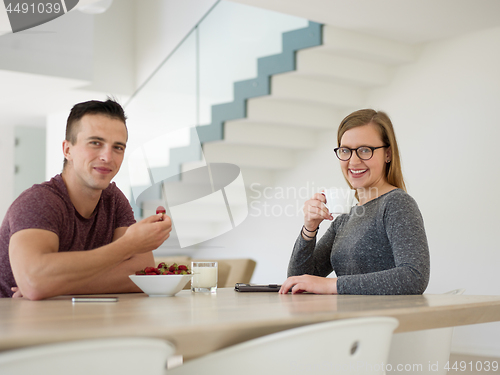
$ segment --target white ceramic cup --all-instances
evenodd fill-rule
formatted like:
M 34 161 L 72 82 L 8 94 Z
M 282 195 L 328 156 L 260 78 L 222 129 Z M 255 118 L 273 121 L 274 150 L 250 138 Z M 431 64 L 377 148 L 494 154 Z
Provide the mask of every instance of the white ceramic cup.
M 204 292 L 215 293 L 217 289 L 218 271 L 218 262 L 205 262 L 191 262 L 191 268 L 193 276 L 191 280 L 191 288 L 192 292 Z
M 332 189 L 327 189 L 320 193 L 325 196 L 326 200 L 325 206 L 326 206 L 331 214 L 338 214 L 349 213 L 352 207 L 356 191 L 351 189 L 343 188 L 330 188 Z

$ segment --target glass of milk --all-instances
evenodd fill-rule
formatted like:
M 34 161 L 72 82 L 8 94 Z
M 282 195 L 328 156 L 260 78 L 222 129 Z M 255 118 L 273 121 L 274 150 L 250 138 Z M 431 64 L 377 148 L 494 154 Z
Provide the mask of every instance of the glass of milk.
M 217 289 L 218 263 L 216 262 L 191 262 L 191 268 L 193 276 L 191 280 L 191 288 L 192 292 L 204 292 L 215 293 Z

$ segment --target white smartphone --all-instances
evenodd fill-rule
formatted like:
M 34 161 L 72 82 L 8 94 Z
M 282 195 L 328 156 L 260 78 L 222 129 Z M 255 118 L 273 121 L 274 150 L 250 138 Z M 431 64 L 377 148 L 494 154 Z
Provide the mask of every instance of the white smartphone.
M 73 297 L 72 300 L 73 303 L 78 302 L 118 302 L 118 297 Z

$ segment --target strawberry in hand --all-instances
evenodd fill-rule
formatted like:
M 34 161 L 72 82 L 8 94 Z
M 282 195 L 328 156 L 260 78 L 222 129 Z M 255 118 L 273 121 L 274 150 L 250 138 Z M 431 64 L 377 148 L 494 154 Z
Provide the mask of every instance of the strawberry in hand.
M 167 214 L 166 213 L 166 209 L 162 206 L 158 206 L 156 210 L 156 214 L 161 214 L 161 218 L 160 221 L 163 221 L 163 215 Z

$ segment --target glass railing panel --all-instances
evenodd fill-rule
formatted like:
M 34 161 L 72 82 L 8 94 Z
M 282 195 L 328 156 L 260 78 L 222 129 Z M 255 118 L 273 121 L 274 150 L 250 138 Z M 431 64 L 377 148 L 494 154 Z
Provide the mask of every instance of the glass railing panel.
M 197 96 L 196 35 L 192 32 L 175 52 L 156 72 L 126 106 L 129 133 L 128 154 L 128 170 L 130 185 L 136 198 L 144 189 L 176 172 L 165 171 L 165 167 L 171 165 L 170 150 L 188 146 L 191 141 L 191 129 L 197 125 Z
M 282 32 L 308 27 L 308 21 L 304 19 L 254 7 L 240 4 L 222 1 L 205 19 L 199 26 L 199 69 L 200 91 L 200 124 L 209 124 L 212 120 L 212 105 L 230 102 L 234 99 L 233 83 L 250 79 L 257 77 L 257 58 L 277 54 L 282 51 Z
M 189 246 L 217 236 L 233 228 L 243 221 L 247 214 L 247 202 L 242 174 L 238 166 L 222 165 L 205 166 L 200 140 L 220 140 L 222 136 L 222 124 L 229 119 L 245 117 L 244 111 L 233 111 L 229 117 L 225 109 L 232 111 L 233 103 L 238 103 L 236 108 L 243 109 L 247 98 L 270 93 L 262 90 L 240 90 L 270 80 L 268 75 L 293 69 L 294 63 L 294 53 L 289 42 L 298 40 L 294 34 L 287 33 L 288 41 L 287 53 L 275 59 L 283 51 L 283 33 L 308 27 L 309 22 L 304 19 L 235 3 L 220 1 L 203 19 L 139 90 L 134 95 L 126 106 L 129 131 L 128 157 L 124 164 L 122 176 L 128 176 L 127 183 L 122 177 L 120 188 L 131 191 L 130 198 L 138 219 L 143 208 L 145 216 L 153 212 L 156 202 L 168 202 L 180 247 Z M 195 180 L 197 189 L 205 175 L 210 176 L 200 185 L 212 193 L 189 196 Z M 276 61 L 283 61 L 285 56 L 290 62 L 284 70 L 275 70 Z M 215 208 L 220 209 L 225 219 L 214 222 Z M 192 204 L 196 213 L 184 221 L 185 212 Z M 181 174 L 181 167 L 190 161 L 193 171 Z M 212 201 L 202 202 L 205 198 L 219 198 L 220 207 L 214 207 Z M 178 184 L 184 175 L 191 182 Z M 198 234 L 195 239 L 187 235 Z M 216 186 L 222 180 L 224 186 Z M 274 69 L 265 69 L 272 65 Z M 186 235 L 182 237 L 184 227 Z M 199 227 L 193 227 L 199 222 Z
M 128 164 L 124 169 L 129 176 L 128 183 L 135 197 L 159 179 L 171 177 L 179 172 L 179 166 L 173 166 L 169 151 L 185 147 L 198 147 L 197 151 L 192 149 L 186 154 L 190 160 L 198 153 L 198 161 L 203 159 L 199 142 L 196 133 L 192 131 L 194 126 L 210 124 L 212 116 L 212 105 L 231 102 L 234 97 L 234 83 L 257 77 L 257 62 L 259 58 L 280 53 L 282 49 L 282 33 L 309 25 L 305 19 L 236 3 L 221 1 L 211 11 L 138 91 L 126 106 L 129 127 Z M 122 177 L 121 186 L 126 184 Z

